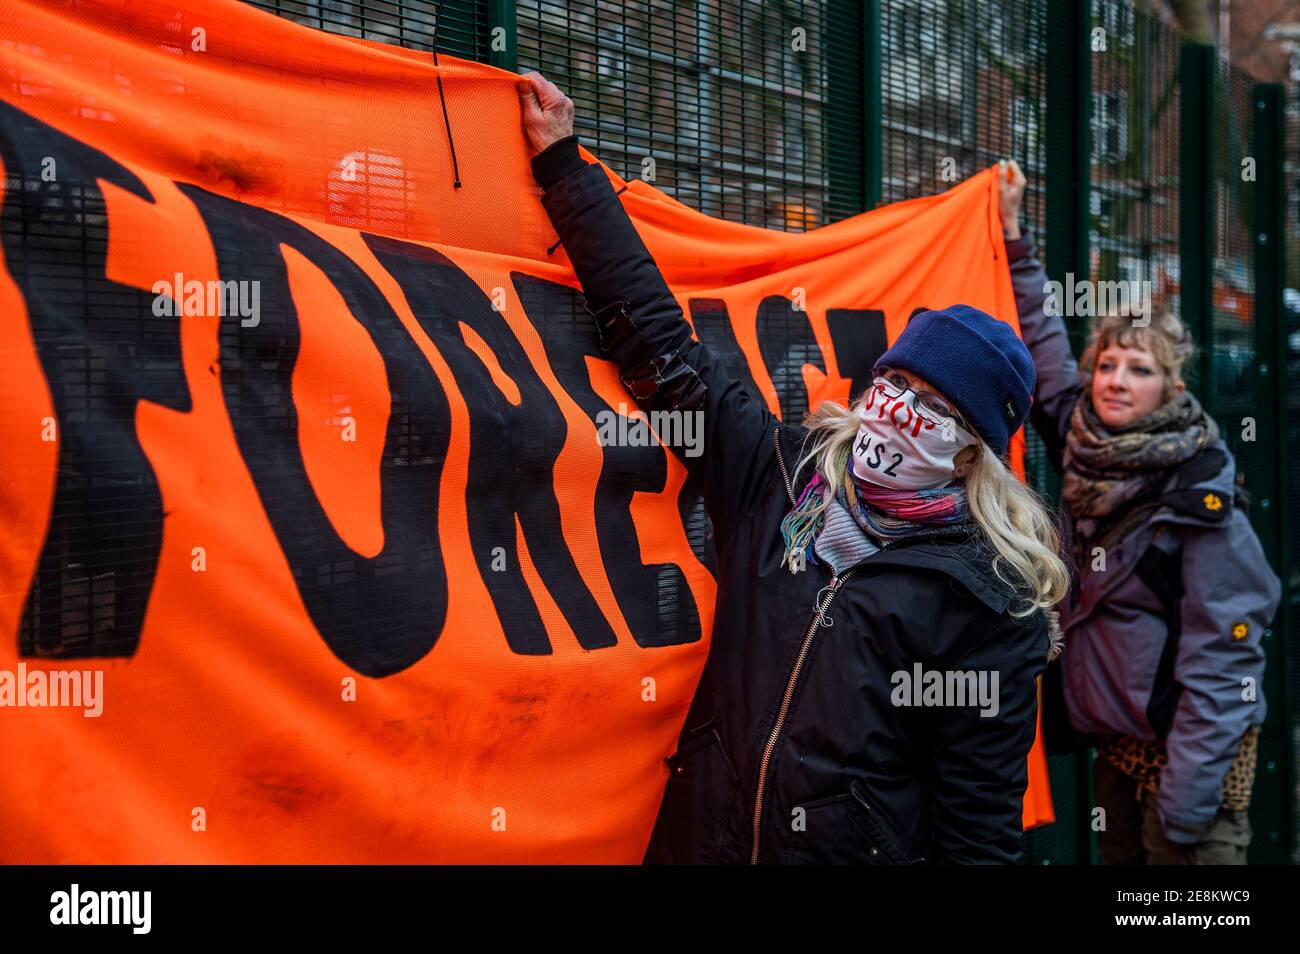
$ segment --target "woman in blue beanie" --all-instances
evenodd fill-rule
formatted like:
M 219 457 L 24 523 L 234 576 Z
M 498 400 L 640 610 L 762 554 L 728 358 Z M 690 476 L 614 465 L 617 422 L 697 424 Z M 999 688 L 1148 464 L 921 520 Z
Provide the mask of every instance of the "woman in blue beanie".
M 1049 517 L 1037 497 L 1011 474 L 1003 458 L 1029 410 L 1035 368 L 1010 326 L 961 304 L 916 316 L 875 366 L 875 382 L 847 408 L 824 402 L 804 425 L 781 422 L 697 339 L 601 169 L 582 160 L 572 130 L 573 104 L 551 83 L 531 73 L 520 84 L 523 123 L 545 207 L 579 279 L 603 349 L 644 411 L 699 413 L 705 438 L 698 457 L 674 450 L 703 488 L 717 553 L 718 594 L 710 654 L 676 748 L 666 759 L 666 789 L 645 859 L 671 863 L 1010 863 L 1020 855 L 1022 801 L 1037 715 L 1036 683 L 1053 647 L 1048 613 L 1069 583 Z
M 1102 859 L 1109 864 L 1244 864 L 1251 834 L 1247 813 L 1256 760 L 1256 738 L 1266 710 L 1260 687 L 1264 671 L 1263 635 L 1280 602 L 1281 587 L 1247 518 L 1234 461 L 1215 423 L 1186 388 L 1180 373 L 1193 348 L 1187 331 L 1173 315 L 1102 315 L 1095 318 L 1079 370 L 1031 235 L 1022 232 L 1018 220 L 1025 179 L 1014 162 L 1004 183 L 1001 210 L 1021 325 L 1038 370 L 1033 422 L 1063 478 L 1061 536 L 1079 572 L 1059 615 L 1065 652 L 1047 681 L 1046 697 L 1065 709 L 1073 729 L 1097 744 L 1094 779 Z

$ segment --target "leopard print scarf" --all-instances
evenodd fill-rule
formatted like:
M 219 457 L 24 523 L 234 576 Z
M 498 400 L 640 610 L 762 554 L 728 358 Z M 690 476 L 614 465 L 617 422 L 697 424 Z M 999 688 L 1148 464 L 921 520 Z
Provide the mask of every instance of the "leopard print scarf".
M 1073 409 L 1064 456 L 1062 495 L 1084 536 L 1097 522 L 1126 508 L 1130 503 L 1148 498 L 1167 480 L 1174 468 L 1195 456 L 1219 437 L 1219 427 L 1190 392 L 1184 391 L 1145 417 L 1119 430 L 1110 430 L 1100 421 L 1091 403 L 1087 385 Z

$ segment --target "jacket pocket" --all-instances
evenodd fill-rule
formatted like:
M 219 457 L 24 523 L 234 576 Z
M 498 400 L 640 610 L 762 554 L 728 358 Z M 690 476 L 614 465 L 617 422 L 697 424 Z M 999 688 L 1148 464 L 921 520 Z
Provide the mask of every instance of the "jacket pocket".
M 645 857 L 646 863 L 679 864 L 715 862 L 725 831 L 738 777 L 724 749 L 720 735 L 711 721 L 705 725 L 688 733 L 682 740 L 677 751 L 666 759 L 669 775 L 662 803 Z
M 805 804 L 804 831 L 791 831 L 783 862 L 789 864 L 856 864 L 889 865 L 922 863 L 924 859 L 916 857 L 907 839 L 900 834 L 859 781 L 853 780 L 847 792 Z

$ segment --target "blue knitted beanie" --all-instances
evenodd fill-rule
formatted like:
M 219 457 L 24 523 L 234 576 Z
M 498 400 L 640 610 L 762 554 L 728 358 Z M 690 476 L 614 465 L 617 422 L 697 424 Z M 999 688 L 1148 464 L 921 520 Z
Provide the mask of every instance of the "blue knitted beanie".
M 1022 426 L 1027 416 L 1036 379 L 1035 367 L 1027 348 L 1009 325 L 973 307 L 961 304 L 915 314 L 898 338 L 878 359 L 872 372 L 885 367 L 905 370 L 922 378 L 952 402 L 977 434 L 1001 457 L 1006 457 L 1011 435 Z

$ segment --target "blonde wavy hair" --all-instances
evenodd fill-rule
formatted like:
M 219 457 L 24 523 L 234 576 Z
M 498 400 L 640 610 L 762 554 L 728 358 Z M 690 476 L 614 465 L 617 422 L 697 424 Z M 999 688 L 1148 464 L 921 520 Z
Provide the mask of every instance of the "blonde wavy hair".
M 1069 570 L 1058 554 L 1058 537 L 1047 506 L 1035 491 L 1018 479 L 981 439 L 973 467 L 964 479 L 970 515 L 986 536 L 994 551 L 993 569 L 999 579 L 1018 590 L 1025 589 L 1032 595 L 1010 615 L 1024 618 L 1040 608 L 1049 613 L 1066 595 L 1069 585 Z M 811 461 L 831 488 L 839 484 L 859 429 L 859 411 L 869 392 L 868 388 L 847 408 L 833 401 L 825 401 L 804 417 L 808 432 L 804 444 L 807 450 L 795 465 L 792 482 L 805 464 Z M 827 493 L 811 515 L 815 516 L 828 507 L 832 497 Z

